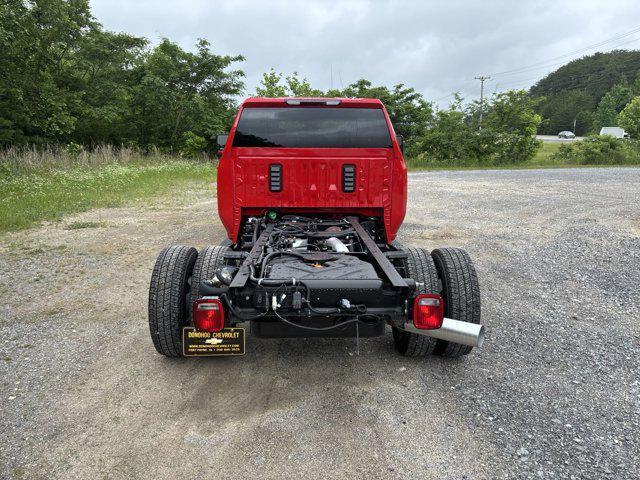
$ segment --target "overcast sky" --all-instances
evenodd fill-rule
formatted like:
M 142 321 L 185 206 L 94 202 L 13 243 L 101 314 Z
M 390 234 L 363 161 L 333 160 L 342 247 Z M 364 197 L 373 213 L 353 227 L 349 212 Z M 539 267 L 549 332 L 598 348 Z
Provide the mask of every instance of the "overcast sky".
M 303 1 L 107 0 L 91 0 L 93 15 L 108 29 L 144 36 L 154 42 L 165 36 L 191 50 L 201 36 L 211 42 L 216 53 L 243 54 L 247 60 L 240 66 L 246 73 L 247 95 L 253 94 L 263 72 L 272 68 L 285 73 L 296 71 L 318 88 L 343 87 L 362 77 L 389 86 L 400 83 L 414 87 L 428 99 L 446 106 L 451 91 L 460 91 L 467 99 L 479 96 L 479 82 L 473 78 L 481 74 L 493 76 L 487 83 L 487 92 L 509 88 L 526 87 L 567 61 L 590 53 L 618 48 L 640 49 L 640 0 L 526 1 Z M 598 48 L 584 48 L 611 39 Z

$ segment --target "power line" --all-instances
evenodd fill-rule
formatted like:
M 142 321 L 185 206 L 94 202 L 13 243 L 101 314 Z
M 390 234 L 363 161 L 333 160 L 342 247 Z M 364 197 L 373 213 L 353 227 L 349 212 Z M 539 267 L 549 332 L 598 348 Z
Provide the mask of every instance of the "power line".
M 634 78 L 640 75 L 640 64 L 618 70 L 601 70 L 578 75 L 571 75 L 549 86 L 557 93 L 561 90 L 568 90 L 587 87 L 597 87 L 610 82 L 617 83 L 621 77 L 626 77 L 629 82 L 633 82 Z M 539 76 L 518 80 L 513 80 L 505 82 L 496 82 L 493 89 L 503 91 L 515 88 L 528 88 L 536 80 L 542 80 Z M 458 90 L 431 101 L 437 103 L 452 97 L 469 85 L 472 82 L 467 82 Z M 581 80 L 588 79 L 590 84 L 586 85 Z M 494 84 L 494 81 L 487 81 L 487 84 Z
M 541 68 L 544 64 L 583 52 L 595 48 L 602 46 L 608 43 L 616 41 L 634 34 L 640 32 L 640 26 L 636 26 L 631 30 L 614 36 L 604 40 L 581 48 L 570 52 L 525 66 L 492 74 L 492 76 L 507 75 L 507 74 L 518 73 L 525 70 L 528 70 L 537 66 Z M 624 43 L 630 43 L 629 41 Z M 636 41 L 637 39 L 631 40 Z
M 636 33 L 640 32 L 640 26 L 636 26 L 631 30 L 614 36 L 596 43 L 575 50 L 559 56 L 554 57 L 525 66 L 492 74 L 491 77 L 512 75 L 519 73 L 530 73 L 541 69 L 559 65 L 564 65 L 568 62 L 564 61 L 549 63 L 556 60 L 568 57 L 615 41 L 620 40 Z M 512 81 L 506 83 L 501 83 L 502 86 L 527 84 L 535 80 L 541 80 L 539 75 L 534 78 Z M 454 96 L 456 93 L 461 91 L 472 82 L 467 82 L 453 92 L 437 99 L 433 100 L 434 104 Z M 612 46 L 609 48 L 616 48 L 631 43 L 639 41 L 640 38 L 635 38 Z M 618 74 L 623 72 L 614 72 Z
M 595 72 L 590 72 L 578 75 L 570 75 L 564 78 L 559 82 L 554 82 L 552 87 L 557 90 L 575 87 L 582 86 L 580 80 L 585 78 L 589 78 L 589 86 L 596 85 L 610 81 L 612 76 L 626 76 L 629 81 L 633 81 L 636 76 L 640 73 L 640 63 L 636 63 L 635 65 L 617 70 L 608 70 L 605 68 Z M 504 82 L 500 82 L 501 89 L 514 88 L 526 88 L 538 83 L 545 79 L 538 76 L 515 80 L 511 80 Z
M 566 60 L 558 62 L 545 64 L 540 66 L 527 69 L 523 69 L 520 71 L 509 73 L 502 75 L 498 76 L 508 76 L 512 75 L 517 74 L 531 73 L 542 69 L 562 65 L 566 65 L 568 62 Z M 636 42 L 640 40 L 640 38 L 635 38 L 628 41 L 612 46 L 613 49 L 618 48 L 621 46 Z
M 599 85 L 607 82 L 611 80 L 611 77 L 618 76 L 636 76 L 640 71 L 640 64 L 637 65 L 619 70 L 615 70 L 611 71 L 607 70 L 603 70 L 596 72 L 592 72 L 580 75 L 572 75 L 555 84 L 551 85 L 554 89 L 570 89 L 581 85 L 580 79 L 589 78 L 589 86 Z M 501 85 L 504 87 L 512 85 L 521 85 L 536 79 L 534 78 L 530 79 L 504 83 Z
M 554 90 L 569 90 L 575 87 L 584 87 L 580 80 L 585 78 L 589 78 L 589 86 L 599 86 L 611 81 L 613 77 L 618 76 L 619 77 L 623 76 L 628 77 L 628 81 L 633 81 L 633 77 L 640 75 L 640 64 L 614 71 L 603 70 L 579 75 L 572 75 L 553 85 Z M 529 78 L 504 82 L 496 83 L 495 90 L 503 91 L 519 87 L 526 88 L 533 80 L 541 80 L 539 76 Z M 454 96 L 455 94 L 472 83 L 469 81 L 461 86 L 458 90 L 431 101 L 437 103 Z M 492 84 L 493 82 L 487 80 L 487 84 Z

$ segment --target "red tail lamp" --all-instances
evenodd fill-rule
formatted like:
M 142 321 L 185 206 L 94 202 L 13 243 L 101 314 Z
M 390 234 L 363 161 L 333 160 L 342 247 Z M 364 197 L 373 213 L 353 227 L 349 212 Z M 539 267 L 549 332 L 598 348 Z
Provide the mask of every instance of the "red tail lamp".
M 217 298 L 202 298 L 194 301 L 193 306 L 193 315 L 194 325 L 197 331 L 218 332 L 224 328 L 224 310 L 221 300 Z
M 440 295 L 436 294 L 420 294 L 414 299 L 413 318 L 414 326 L 419 329 L 437 329 L 442 327 L 444 307 L 443 301 Z

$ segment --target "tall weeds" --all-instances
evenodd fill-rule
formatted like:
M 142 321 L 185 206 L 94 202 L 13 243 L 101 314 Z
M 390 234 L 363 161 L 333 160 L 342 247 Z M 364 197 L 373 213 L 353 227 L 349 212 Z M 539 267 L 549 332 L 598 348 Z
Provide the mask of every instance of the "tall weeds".
M 115 147 L 111 145 L 100 145 L 88 150 L 74 143 L 66 146 L 48 146 L 43 148 L 29 147 L 12 147 L 0 151 L 0 174 L 9 176 L 19 174 L 44 173 L 57 170 L 66 170 L 78 168 L 94 168 L 111 165 L 142 164 L 156 164 L 178 159 L 174 156 L 168 155 L 156 149 L 146 152 L 136 148 L 126 147 Z M 208 160 L 204 156 L 188 160 Z

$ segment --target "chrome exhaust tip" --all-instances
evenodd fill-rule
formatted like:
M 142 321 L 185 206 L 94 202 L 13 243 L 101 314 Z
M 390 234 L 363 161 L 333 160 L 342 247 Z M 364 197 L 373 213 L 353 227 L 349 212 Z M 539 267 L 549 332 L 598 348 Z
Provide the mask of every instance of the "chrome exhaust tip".
M 440 329 L 432 329 L 428 330 L 416 328 L 411 321 L 404 324 L 404 330 L 414 333 L 448 341 L 473 347 L 482 347 L 485 337 L 485 329 L 483 325 L 446 318 L 444 318 Z

